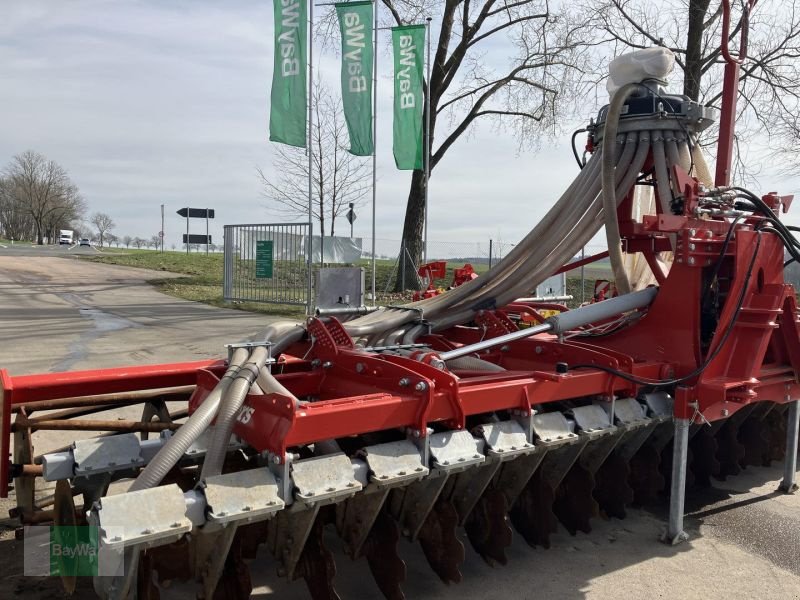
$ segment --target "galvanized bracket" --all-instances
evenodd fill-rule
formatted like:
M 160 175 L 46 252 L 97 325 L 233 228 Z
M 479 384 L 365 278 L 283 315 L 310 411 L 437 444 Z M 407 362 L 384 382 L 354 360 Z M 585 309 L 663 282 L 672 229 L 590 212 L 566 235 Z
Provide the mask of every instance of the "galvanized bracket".
M 646 393 L 641 396 L 644 403 L 648 407 L 649 416 L 664 421 L 669 420 L 673 417 L 674 399 L 666 392 L 661 391 L 657 392 Z
M 206 528 L 224 525 L 232 521 L 254 522 L 268 518 L 286 506 L 279 494 L 278 485 L 273 474 L 266 467 L 208 477 L 203 484 L 208 511 Z
M 532 453 L 536 448 L 530 440 L 530 435 L 517 420 L 510 420 L 483 424 L 478 428 L 486 444 L 486 451 L 489 457 L 502 461 L 510 460 L 524 454 Z
M 566 418 L 561 412 L 554 411 L 536 414 L 532 418 L 532 427 L 539 444 L 547 446 L 556 446 L 576 442 L 579 437 L 575 434 Z
M 481 464 L 485 461 L 484 455 L 478 452 L 477 441 L 469 432 L 463 431 L 450 431 L 429 435 L 429 444 L 433 467 L 443 471 L 452 472 L 461 470 Z
M 72 451 L 74 474 L 77 477 L 118 470 L 135 468 L 141 466 L 144 462 L 141 453 L 140 441 L 135 433 L 129 433 L 120 435 L 75 441 L 72 446 Z
M 97 505 L 96 510 L 98 524 L 102 531 L 102 543 L 111 548 L 134 545 L 155 546 L 166 544 L 177 540 L 192 529 L 192 523 L 185 514 L 186 506 L 183 493 L 176 483 L 102 498 Z
M 403 483 L 421 479 L 429 474 L 429 469 L 423 461 L 419 447 L 410 440 L 402 440 L 396 442 L 392 442 L 364 447 L 363 452 L 370 471 L 370 481 L 380 486 L 394 486 Z
M 291 467 L 291 475 L 295 490 L 295 499 L 307 505 L 312 505 L 322 502 L 353 495 L 362 489 L 361 483 L 354 478 L 353 465 L 345 453 L 335 453 L 292 462 Z
M 228 352 L 228 364 L 231 361 L 233 354 L 237 349 L 244 348 L 250 350 L 259 347 L 267 348 L 268 352 L 268 357 L 265 364 L 270 365 L 276 362 L 272 357 L 271 352 L 272 342 L 264 340 L 265 341 L 251 341 L 235 343 L 229 343 L 224 345 Z

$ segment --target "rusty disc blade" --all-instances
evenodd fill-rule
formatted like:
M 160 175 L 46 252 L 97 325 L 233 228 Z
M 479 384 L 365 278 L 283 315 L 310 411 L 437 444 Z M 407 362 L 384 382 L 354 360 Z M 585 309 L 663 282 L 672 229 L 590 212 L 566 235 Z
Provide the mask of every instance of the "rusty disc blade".
M 601 466 L 596 474 L 594 496 L 603 514 L 608 518 L 613 517 L 621 519 L 626 517 L 626 506 L 632 503 L 634 499 L 634 491 L 629 484 L 631 471 L 627 461 L 616 452 L 613 452 Z
M 664 490 L 666 482 L 659 468 L 660 464 L 660 454 L 652 444 L 646 443 L 637 451 L 629 463 L 630 474 L 629 483 L 633 491 L 633 504 L 639 506 L 649 505 L 656 502 L 660 493 Z
M 720 464 L 716 457 L 718 448 L 716 438 L 708 427 L 703 427 L 697 431 L 690 441 L 690 448 L 692 460 L 688 462 L 692 473 L 695 485 L 699 487 L 707 487 L 711 485 L 711 478 L 719 476 L 720 468 Z
M 66 546 L 75 545 L 78 537 L 77 520 L 71 486 L 67 480 L 59 480 L 56 485 L 54 493 L 54 527 L 53 532 L 54 540 Z M 58 570 L 64 590 L 69 596 L 74 593 L 77 581 L 77 562 L 73 560 L 63 560 L 59 554 L 57 558 Z
M 733 476 L 738 475 L 741 471 L 741 461 L 745 454 L 745 448 L 738 440 L 738 433 L 739 425 L 729 418 L 719 430 L 716 435 L 718 447 L 717 457 L 720 464 L 720 471 L 716 478 L 723 481 L 729 476 Z
M 164 584 L 173 581 L 187 581 L 193 578 L 193 568 L 191 562 L 191 542 L 186 536 L 173 543 L 149 549 L 146 554 L 149 558 L 152 569 L 156 572 L 159 584 Z
M 549 535 L 557 530 L 557 519 L 553 511 L 554 492 L 544 480 L 541 475 L 541 470 L 537 470 L 519 496 L 516 502 L 509 513 L 510 519 L 514 527 L 523 537 L 528 544 L 533 547 L 540 546 L 546 548 L 550 547 Z
M 766 415 L 765 420 L 769 442 L 769 446 L 768 457 L 769 461 L 783 461 L 786 453 L 787 429 L 787 419 L 785 413 L 785 406 L 781 405 L 777 406 Z
M 246 600 L 250 597 L 252 590 L 252 584 L 249 566 L 244 561 L 242 549 L 242 542 L 237 532 L 232 543 L 221 575 L 214 593 L 214 600 Z
M 429 564 L 444 583 L 457 583 L 461 581 L 462 577 L 459 566 L 465 561 L 465 551 L 463 543 L 457 538 L 456 529 L 458 522 L 458 514 L 453 504 L 449 501 L 440 499 L 434 506 L 423 525 L 418 538 Z
M 141 552 L 138 566 L 136 596 L 137 600 L 160 600 L 160 593 L 158 588 L 153 579 L 155 563 L 154 555 L 146 550 Z
M 764 419 L 751 418 L 744 421 L 739 430 L 738 439 L 744 447 L 744 455 L 741 461 L 742 466 L 769 466 L 770 460 L 770 449 L 769 428 Z
M 400 537 L 399 527 L 384 507 L 378 514 L 363 547 L 363 554 L 367 559 L 370 570 L 379 588 L 387 600 L 404 600 L 405 597 L 401 587 L 406 578 L 406 564 L 399 556 L 397 547 Z
M 580 464 L 576 463 L 570 470 L 564 478 L 556 491 L 553 511 L 558 519 L 571 535 L 575 535 L 579 531 L 586 533 L 591 533 L 590 519 L 598 514 L 598 506 L 593 496 L 593 492 L 595 487 L 593 474 Z
M 505 549 L 511 545 L 513 536 L 508 520 L 505 496 L 498 489 L 490 488 L 484 493 L 468 516 L 465 524 L 465 528 L 469 541 L 477 553 L 491 566 L 508 564 Z
M 313 600 L 341 600 L 334 587 L 333 583 L 336 572 L 336 567 L 333 555 L 328 548 L 324 545 L 323 536 L 325 520 L 318 517 L 308 537 L 297 566 L 296 573 L 304 578 Z

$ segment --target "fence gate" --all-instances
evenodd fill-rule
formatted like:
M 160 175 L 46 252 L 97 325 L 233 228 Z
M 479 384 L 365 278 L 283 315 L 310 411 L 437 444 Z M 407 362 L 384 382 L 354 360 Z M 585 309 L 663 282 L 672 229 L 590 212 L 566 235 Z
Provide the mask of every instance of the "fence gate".
M 310 294 L 306 257 L 308 230 L 308 224 L 256 224 L 252 225 L 225 225 L 224 232 L 224 299 L 228 301 L 308 305 Z

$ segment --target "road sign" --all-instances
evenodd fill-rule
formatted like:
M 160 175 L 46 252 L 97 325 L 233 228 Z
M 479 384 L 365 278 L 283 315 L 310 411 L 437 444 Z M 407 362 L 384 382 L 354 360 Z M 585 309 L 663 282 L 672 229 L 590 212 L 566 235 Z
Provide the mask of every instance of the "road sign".
M 215 216 L 215 209 L 195 208 L 182 208 L 176 212 L 181 216 L 187 218 L 206 218 L 213 219 Z
M 351 225 L 353 224 L 357 217 L 356 213 L 353 209 L 353 205 L 354 204 L 350 203 L 350 207 L 347 213 L 346 217 L 348 221 Z
M 211 240 L 212 236 L 208 235 L 194 234 L 183 234 L 183 244 L 210 244 L 213 242 Z M 188 242 L 186 241 L 188 237 Z
M 260 240 L 256 242 L 256 279 L 270 279 L 273 277 L 274 245 L 272 240 Z

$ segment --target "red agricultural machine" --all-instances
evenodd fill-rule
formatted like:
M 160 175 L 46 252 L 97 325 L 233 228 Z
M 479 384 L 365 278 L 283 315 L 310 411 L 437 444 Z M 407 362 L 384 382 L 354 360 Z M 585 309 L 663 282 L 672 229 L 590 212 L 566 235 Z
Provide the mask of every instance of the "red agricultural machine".
M 713 122 L 714 111 L 665 91 L 657 77 L 643 76 L 617 90 L 590 129 L 592 156 L 548 215 L 503 261 L 478 278 L 427 300 L 339 319 L 320 315 L 301 323 L 275 324 L 249 342 L 231 346 L 227 358 L 213 361 L 12 377 L 2 371 L 2 457 L 2 497 L 13 477 L 21 523 L 94 524 L 102 551 L 116 553 L 122 566 L 115 576 L 95 577 L 95 590 L 103 598 L 158 597 L 158 583 L 174 580 L 196 581 L 201 598 L 247 598 L 251 592 L 247 563 L 259 550 L 275 557 L 279 576 L 305 580 L 313 599 L 335 599 L 333 557 L 323 540 L 324 529 L 336 530 L 350 558 L 364 558 L 386 599 L 403 599 L 404 564 L 396 550 L 401 537 L 420 544 L 432 569 L 446 582 L 460 582 L 465 549 L 456 532 L 462 527 L 472 548 L 490 564 L 505 563 L 513 529 L 533 546 L 546 546 L 560 522 L 570 533 L 589 532 L 594 516 L 623 518 L 628 504 L 642 505 L 668 493 L 671 508 L 663 539 L 671 544 L 683 538 L 683 503 L 687 477 L 699 484 L 738 473 L 743 466 L 785 459 L 784 492 L 795 490 L 800 388 L 800 337 L 795 290 L 783 281 L 784 253 L 800 259 L 797 242 L 779 217 L 792 200 L 775 194 L 757 195 L 729 184 L 737 61 L 724 47 L 728 70 L 715 183 L 709 180 L 696 136 Z M 524 312 L 527 306 L 514 302 L 570 261 L 605 223 L 618 296 L 517 327 L 503 307 Z M 34 455 L 30 432 L 49 429 L 89 429 L 108 433 L 41 456 Z M 100 411 L 134 404 L 145 406 L 142 421 L 102 421 L 83 418 Z M 648 277 L 630 278 L 626 261 L 635 256 L 648 270 Z M 40 481 L 57 482 L 53 496 L 41 497 L 34 493 Z M 638 218 L 634 208 L 644 190 L 654 204 Z M 75 579 L 63 576 L 68 590 Z

